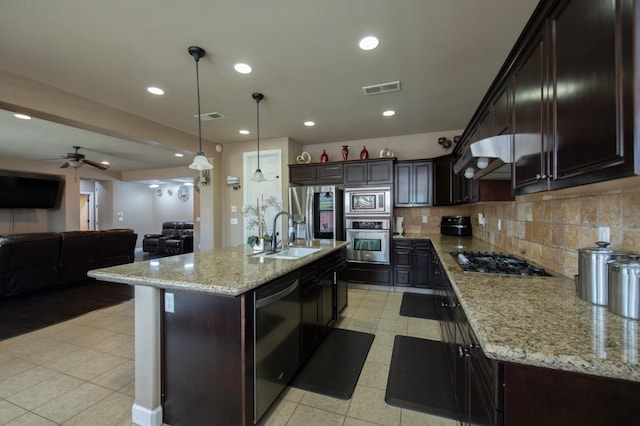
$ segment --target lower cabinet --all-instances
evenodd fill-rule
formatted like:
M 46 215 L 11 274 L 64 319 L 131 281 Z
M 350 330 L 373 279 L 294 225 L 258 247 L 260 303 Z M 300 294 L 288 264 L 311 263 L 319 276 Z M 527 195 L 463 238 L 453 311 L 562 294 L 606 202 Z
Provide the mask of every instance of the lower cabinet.
M 356 283 L 382 285 L 389 286 L 393 286 L 393 268 L 389 265 L 354 262 L 348 262 L 348 281 Z
M 430 240 L 422 239 L 394 239 L 394 247 L 393 254 L 394 264 L 393 268 L 394 278 L 394 285 L 434 289 L 442 289 L 443 285 L 441 277 L 443 276 L 442 269 L 437 255 Z

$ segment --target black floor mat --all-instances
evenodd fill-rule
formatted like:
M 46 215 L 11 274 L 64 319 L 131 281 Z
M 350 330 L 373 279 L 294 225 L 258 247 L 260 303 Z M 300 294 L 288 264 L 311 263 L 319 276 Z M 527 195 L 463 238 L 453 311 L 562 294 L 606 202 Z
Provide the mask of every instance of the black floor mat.
M 386 402 L 391 405 L 458 420 L 453 387 L 449 377 L 443 342 L 396 335 L 395 339 L 385 398 Z
M 400 311 L 400 316 L 414 317 L 435 320 L 440 320 L 439 315 L 439 304 L 447 299 L 443 296 L 426 294 L 406 293 L 406 291 L 403 295 Z
M 95 310 L 118 304 L 133 298 L 134 294 L 134 287 L 129 285 L 98 281 L 89 279 L 77 285 L 69 287 L 42 290 L 34 293 L 0 299 L 0 340 L 10 338 L 65 321 Z
M 336 398 L 343 399 L 351 398 L 361 371 L 374 338 L 374 334 L 360 332 L 336 328 L 331 330 L 316 351 L 290 384 L 291 386 Z

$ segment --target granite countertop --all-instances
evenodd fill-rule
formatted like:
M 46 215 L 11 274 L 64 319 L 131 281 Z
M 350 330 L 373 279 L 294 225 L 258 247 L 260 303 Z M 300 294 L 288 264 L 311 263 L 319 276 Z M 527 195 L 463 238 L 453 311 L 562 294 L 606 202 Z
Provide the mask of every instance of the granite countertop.
M 447 274 L 472 327 L 487 357 L 495 360 L 563 370 L 640 382 L 640 325 L 638 321 L 625 318 L 609 312 L 605 306 L 595 306 L 576 297 L 574 281 L 562 276 L 540 277 L 520 277 L 464 272 L 448 252 L 456 250 L 489 251 L 500 251 L 490 244 L 468 237 L 461 237 L 408 235 L 400 238 L 428 238 L 432 241 Z
M 313 241 L 313 247 L 322 249 L 312 254 L 296 259 L 276 259 L 255 255 L 250 247 L 244 245 L 172 256 L 89 271 L 88 275 L 99 280 L 136 285 L 152 286 L 167 289 L 186 290 L 228 296 L 238 296 L 254 289 L 261 285 L 319 259 L 330 253 L 347 246 L 347 242 L 335 241 L 325 242 Z

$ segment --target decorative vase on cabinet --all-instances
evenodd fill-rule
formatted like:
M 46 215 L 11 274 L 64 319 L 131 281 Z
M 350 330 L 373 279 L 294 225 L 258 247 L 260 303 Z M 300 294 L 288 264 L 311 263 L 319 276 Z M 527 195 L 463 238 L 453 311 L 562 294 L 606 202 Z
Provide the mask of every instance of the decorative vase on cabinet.
M 326 150 L 323 150 L 323 152 L 320 157 L 320 161 L 323 163 L 329 162 L 328 161 L 328 155 L 326 154 Z
M 360 154 L 360 158 L 363 159 L 367 159 L 369 158 L 369 154 L 366 148 L 366 145 L 363 145 L 363 148 Z
M 344 161 L 346 161 L 348 157 L 349 152 L 347 144 L 342 147 L 342 157 Z

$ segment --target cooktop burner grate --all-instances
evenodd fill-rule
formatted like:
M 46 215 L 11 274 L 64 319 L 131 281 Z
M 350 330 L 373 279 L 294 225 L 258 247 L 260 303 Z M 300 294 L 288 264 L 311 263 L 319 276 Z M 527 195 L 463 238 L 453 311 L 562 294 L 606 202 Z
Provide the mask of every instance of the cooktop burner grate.
M 450 253 L 465 272 L 471 272 L 527 276 L 549 276 L 545 269 L 530 264 L 526 261 L 518 258 L 510 254 L 489 252 L 470 252 L 452 251 Z

